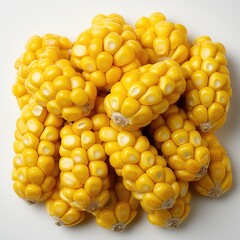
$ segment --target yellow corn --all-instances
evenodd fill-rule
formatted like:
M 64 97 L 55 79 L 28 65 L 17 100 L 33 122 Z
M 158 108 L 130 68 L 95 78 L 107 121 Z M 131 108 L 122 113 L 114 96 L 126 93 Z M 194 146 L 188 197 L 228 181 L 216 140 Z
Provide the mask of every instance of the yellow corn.
M 205 36 L 196 39 L 193 44 L 190 50 L 190 60 L 182 64 L 182 67 L 185 73 L 187 85 L 184 95 L 184 106 L 187 111 L 189 119 L 190 119 L 199 127 L 202 132 L 206 132 L 220 128 L 224 124 L 229 107 L 230 100 L 232 93 L 228 68 L 226 68 L 227 60 L 225 56 L 226 52 L 224 46 L 220 43 L 213 42 L 209 37 Z
M 112 127 L 102 127 L 99 132 L 99 137 L 104 143 L 105 151 L 109 156 L 109 163 L 114 169 L 117 175 L 122 176 L 124 186 L 133 193 L 134 198 L 142 202 L 151 209 L 155 210 L 160 209 L 167 209 L 172 207 L 181 190 L 180 186 L 173 171 L 168 167 L 166 167 L 166 162 L 164 158 L 158 155 L 157 150 L 152 146 L 151 146 L 147 137 L 143 136 L 140 131 L 131 132 L 125 131 L 119 131 Z M 111 145 L 115 147 L 107 147 Z
M 164 112 L 168 109 L 169 105 L 174 103 L 179 99 L 180 95 L 184 92 L 186 83 L 181 69 L 177 63 L 171 60 L 165 60 L 163 61 L 152 65 L 150 64 L 141 67 L 137 70 L 130 71 L 123 76 L 120 82 L 116 83 L 111 89 L 111 93 L 106 96 L 104 103 L 105 110 L 115 126 L 120 129 L 129 130 L 135 130 L 147 125 L 160 114 Z
M 15 154 L 13 161 L 13 188 L 17 195 L 29 202 L 39 202 L 44 201 L 52 195 L 52 191 L 56 183 L 56 177 L 59 173 L 58 163 L 59 157 L 58 151 L 60 144 L 60 139 L 59 130 L 63 124 L 63 119 L 51 114 L 47 112 L 46 108 L 39 105 L 32 99 L 28 104 L 23 107 L 21 117 L 17 120 L 15 138 L 16 139 L 13 147 Z
M 61 186 L 59 194 L 62 200 L 66 201 L 73 207 L 77 208 L 78 210 L 91 212 L 104 205 L 108 201 L 109 195 L 109 184 L 108 167 L 106 161 L 106 155 L 100 140 L 98 138 L 98 131 L 104 126 L 109 126 L 109 120 L 106 114 L 102 113 L 95 113 L 91 119 L 87 118 L 83 118 L 70 124 L 66 124 L 61 130 L 61 140 L 60 153 L 61 157 L 59 163 L 59 167 L 61 171 L 60 176 L 60 182 Z
M 40 69 L 37 65 L 35 68 L 33 66 L 25 82 L 26 88 L 33 94 L 36 102 L 40 105 L 47 108 L 47 110 L 51 113 L 61 117 L 68 121 L 74 121 L 86 116 L 90 113 L 93 108 L 97 93 L 96 86 L 92 83 L 83 79 L 80 73 L 77 73 L 72 67 L 70 61 L 65 59 L 62 59 L 57 61 L 53 64 L 47 66 L 46 65 L 44 69 Z
M 93 18 L 92 27 L 80 34 L 73 45 L 72 51 L 71 62 L 75 68 L 81 70 L 84 77 L 94 83 L 98 89 L 102 89 L 109 90 L 113 84 L 119 81 L 124 72 L 139 68 L 142 64 L 146 64 L 148 60 L 148 55 L 141 45 L 136 39 L 136 35 L 133 28 L 125 22 L 125 20 L 119 15 L 111 14 L 107 16 L 100 15 L 102 17 L 97 16 Z
M 59 196 L 59 189 L 58 191 L 59 185 L 57 188 L 56 186 L 51 197 L 45 202 L 45 206 L 49 214 L 53 219 L 56 225 L 59 226 L 63 226 L 61 225 L 68 226 L 73 226 L 78 224 L 84 220 L 85 218 L 85 212 L 77 210 L 77 209 L 72 207 L 66 202 L 62 200 Z
M 21 110 L 28 102 L 32 94 L 32 90 L 34 90 L 36 86 L 29 86 L 29 88 L 26 88 L 25 83 L 33 67 L 34 69 L 38 68 L 44 70 L 48 65 L 52 64 L 58 60 L 63 59 L 70 59 L 70 50 L 72 46 L 71 41 L 67 38 L 62 36 L 58 36 L 54 34 L 46 34 L 41 37 L 37 35 L 30 37 L 26 43 L 24 53 L 16 60 L 15 67 L 17 71 L 16 77 L 16 81 L 12 88 L 13 95 L 17 98 L 18 104 Z
M 156 12 L 147 17 L 140 17 L 135 24 L 135 31 L 137 35 L 138 39 L 149 54 L 149 63 L 155 63 L 162 60 L 164 58 L 170 58 L 175 61 L 181 64 L 188 59 L 189 53 L 189 45 L 187 37 L 187 29 L 181 24 L 177 24 L 167 21 L 165 16 L 161 12 Z
M 186 195 L 183 197 L 178 197 L 175 204 L 174 204 L 172 208 L 165 210 L 159 210 L 148 213 L 148 218 L 149 222 L 157 226 L 165 228 L 172 229 L 176 228 L 181 224 L 182 224 L 188 215 L 190 211 L 190 204 L 191 196 L 190 191 L 187 191 Z
M 168 159 L 168 164 L 170 168 L 174 171 L 178 179 L 185 181 L 195 181 L 203 177 L 206 173 L 209 164 L 210 158 L 210 154 L 208 148 L 204 144 L 200 133 L 196 129 L 195 125 L 192 121 L 187 119 L 186 113 L 181 109 L 175 106 L 171 106 L 166 113 L 160 116 L 156 119 L 150 124 L 151 128 L 151 132 L 153 136 L 157 149 L 161 151 L 164 156 Z
M 202 134 L 203 139 L 210 152 L 210 162 L 208 170 L 206 175 L 200 180 L 193 183 L 193 186 L 196 191 L 202 195 L 207 196 L 214 198 L 218 198 L 230 190 L 232 186 L 232 170 L 231 163 L 226 151 L 217 138 L 214 134 L 210 132 L 211 133 L 206 133 Z
M 110 191 L 110 196 L 109 200 L 106 205 L 94 212 L 94 214 L 96 218 L 96 223 L 105 228 L 110 229 L 117 232 L 121 232 L 125 229 L 127 225 L 131 223 L 136 216 L 137 214 L 137 209 L 139 205 L 139 201 L 133 198 L 132 193 L 124 187 L 124 186 L 120 177 L 113 185 Z

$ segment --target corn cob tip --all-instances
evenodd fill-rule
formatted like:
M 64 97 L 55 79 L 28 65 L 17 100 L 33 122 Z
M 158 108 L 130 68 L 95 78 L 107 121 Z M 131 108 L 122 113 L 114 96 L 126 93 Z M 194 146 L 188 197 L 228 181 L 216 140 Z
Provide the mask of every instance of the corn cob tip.
M 91 213 L 97 210 L 100 206 L 101 205 L 97 202 L 93 202 L 87 207 L 86 211 Z
M 128 121 L 127 120 L 122 114 L 118 112 L 114 112 L 111 117 L 111 118 L 116 125 L 121 127 L 123 128 L 127 126 L 128 125 Z
M 170 199 L 166 201 L 162 204 L 161 208 L 164 209 L 168 209 L 172 207 L 173 207 L 174 203 L 174 199 Z
M 208 196 L 212 198 L 219 198 L 221 195 L 221 188 L 219 186 L 215 186 L 215 187 L 209 190 Z
M 126 226 L 126 224 L 121 222 L 117 222 L 119 223 L 114 224 L 111 228 L 112 231 L 117 232 L 123 232 Z
M 62 226 L 63 224 L 63 222 L 57 217 L 52 217 L 57 227 L 58 226 Z
M 205 123 L 201 123 L 200 122 L 199 127 L 202 133 L 203 132 L 207 132 L 211 131 L 212 127 L 213 127 L 211 123 L 212 122 L 203 122 Z
M 168 229 L 174 229 L 178 227 L 180 223 L 180 219 L 178 218 L 172 218 L 168 220 L 166 226 Z
M 28 203 L 26 204 L 32 205 L 36 203 L 37 202 L 29 199 L 26 199 L 28 200 L 24 200 Z

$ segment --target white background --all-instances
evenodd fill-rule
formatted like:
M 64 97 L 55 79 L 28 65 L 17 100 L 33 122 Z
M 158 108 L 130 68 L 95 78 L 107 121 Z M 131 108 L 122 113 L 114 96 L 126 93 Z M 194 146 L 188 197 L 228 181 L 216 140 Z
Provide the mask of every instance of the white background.
M 52 239 L 58 240 L 92 239 L 96 240 L 107 239 L 129 239 L 146 238 L 170 240 L 207 239 L 213 240 L 240 239 L 240 185 L 240 114 L 239 107 L 240 99 L 239 95 L 240 89 L 240 32 L 239 28 L 240 20 L 240 4 L 238 0 L 203 0 L 199 1 L 185 0 L 79 0 L 43 0 L 39 1 L 29 0 L 0 0 L 0 117 L 1 121 L 0 128 L 0 239 L 5 240 L 21 239 L 28 240 Z M 43 205 L 30 206 L 16 196 L 12 189 L 11 175 L 13 152 L 12 147 L 15 124 L 19 112 L 15 98 L 11 95 L 11 89 L 15 78 L 14 61 L 23 51 L 26 40 L 32 35 L 37 34 L 41 35 L 48 32 L 64 35 L 74 40 L 81 31 L 90 26 L 91 20 L 98 13 L 108 14 L 113 12 L 122 14 L 129 23 L 133 24 L 141 16 L 146 16 L 155 11 L 160 11 L 166 15 L 168 20 L 184 24 L 187 28 L 191 40 L 200 35 L 210 35 L 212 40 L 222 42 L 227 50 L 228 65 L 231 75 L 233 94 L 231 101 L 231 106 L 226 124 L 217 133 L 227 150 L 232 161 L 234 180 L 233 188 L 226 196 L 216 200 L 193 194 L 191 205 L 192 209 L 188 218 L 178 229 L 174 230 L 161 229 L 148 223 L 145 215 L 141 214 L 133 224 L 122 233 L 114 233 L 97 226 L 92 218 L 84 223 L 72 228 L 62 227 L 56 227 L 52 220 L 48 215 Z

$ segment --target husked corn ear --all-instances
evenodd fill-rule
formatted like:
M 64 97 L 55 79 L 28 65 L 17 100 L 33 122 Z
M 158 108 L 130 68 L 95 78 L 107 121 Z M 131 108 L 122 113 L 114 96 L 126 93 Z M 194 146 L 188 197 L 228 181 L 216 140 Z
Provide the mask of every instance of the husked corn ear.
M 195 126 L 192 121 L 187 119 L 186 113 L 175 105 L 175 106 L 170 107 L 168 111 L 153 121 L 150 125 L 150 131 L 154 139 L 154 146 L 156 146 L 167 159 L 168 164 L 170 168 L 174 171 L 178 179 L 185 181 L 194 181 L 198 180 L 203 177 L 206 173 L 209 164 L 210 158 L 210 154 L 208 148 L 204 145 L 201 134 L 197 131 Z
M 210 133 L 202 133 L 202 137 L 205 142 L 210 152 L 210 162 L 208 170 L 206 175 L 201 179 L 197 181 L 192 184 L 195 190 L 202 195 L 214 198 L 218 198 L 230 190 L 232 186 L 232 169 L 230 160 L 225 149 L 221 144 L 218 139 L 213 133 L 209 132 Z
M 151 64 L 145 65 L 135 70 L 133 70 L 127 73 L 122 77 L 120 82 L 116 83 L 111 89 L 111 93 L 106 96 L 104 102 L 104 106 L 107 113 L 114 125 L 120 129 L 129 130 L 136 130 L 149 124 L 150 122 L 168 109 L 169 105 L 173 104 L 179 100 L 180 96 L 184 91 L 186 84 L 183 76 L 183 72 L 178 63 L 168 59 L 152 65 Z
M 47 108 L 49 112 L 63 118 L 68 121 L 75 121 L 85 116 L 89 115 L 94 106 L 97 94 L 97 90 L 95 86 L 92 82 L 84 80 L 81 74 L 76 72 L 73 68 L 69 60 L 61 59 L 52 64 L 43 67 L 43 70 L 37 66 L 33 66 L 25 82 L 26 87 L 28 91 L 34 94 L 34 98 L 37 103 L 42 106 Z
M 230 100 L 232 92 L 229 74 L 227 67 L 226 51 L 222 43 L 214 42 L 207 36 L 196 38 L 190 50 L 190 60 L 182 64 L 182 67 L 185 73 L 187 85 L 184 95 L 184 106 L 187 111 L 188 117 L 199 127 L 202 132 L 206 132 L 220 128 L 224 124 L 229 107 Z
M 87 118 L 83 118 L 70 124 L 66 124 L 61 130 L 61 145 L 59 150 L 61 157 L 59 163 L 59 167 L 61 171 L 60 176 L 60 182 L 61 186 L 59 195 L 63 200 L 68 202 L 71 206 L 77 208 L 78 210 L 91 212 L 104 205 L 108 201 L 109 195 L 109 182 L 108 169 L 105 151 L 98 137 L 98 131 L 104 126 L 108 126 L 109 122 L 106 117 L 108 115 L 101 113 L 94 115 L 91 119 Z
M 35 35 L 29 38 L 25 46 L 25 50 L 20 57 L 16 60 L 15 65 L 17 72 L 16 77 L 16 81 L 12 88 L 13 95 L 17 98 L 18 104 L 21 110 L 28 102 L 32 95 L 32 91 L 27 91 L 33 89 L 27 89 L 25 84 L 28 77 L 33 67 L 34 68 L 38 68 L 42 70 L 42 71 L 48 66 L 55 63 L 57 60 L 64 59 L 70 59 L 70 50 L 72 46 L 71 42 L 68 38 L 54 34 L 46 34 L 42 36 Z
M 13 161 L 13 171 L 12 175 L 13 183 L 13 188 L 16 194 L 27 201 L 32 203 L 44 201 L 51 196 L 54 187 L 56 183 L 56 177 L 59 173 L 59 169 L 58 165 L 59 155 L 58 151 L 60 144 L 60 138 L 59 131 L 63 124 L 63 119 L 51 114 L 47 112 L 46 108 L 39 105 L 32 99 L 28 104 L 23 107 L 21 115 L 16 124 L 15 139 L 13 146 L 15 154 Z
M 105 151 L 109 156 L 109 163 L 114 168 L 117 175 L 122 176 L 124 186 L 130 191 L 132 191 L 134 198 L 141 201 L 151 209 L 155 210 L 160 209 L 167 209 L 172 207 L 181 190 L 180 186 L 173 171 L 168 167 L 166 167 L 167 163 L 163 157 L 158 155 L 157 149 L 150 145 L 149 140 L 139 132 L 119 131 L 112 127 L 103 127 L 99 132 L 99 137 L 104 143 Z M 115 148 L 110 149 L 109 144 Z
M 184 221 L 188 215 L 190 211 L 190 205 L 191 195 L 189 190 L 186 195 L 187 196 L 182 197 L 178 197 L 175 204 L 174 204 L 172 208 L 165 210 L 159 210 L 148 213 L 148 218 L 149 222 L 160 227 L 171 229 L 177 228 Z
M 120 232 L 124 231 L 127 225 L 131 223 L 136 216 L 137 214 L 137 209 L 139 205 L 139 201 L 133 198 L 131 191 L 127 190 L 124 186 L 121 179 L 120 177 L 115 183 L 111 189 L 110 192 L 110 197 L 106 205 L 94 212 L 94 214 L 96 217 L 96 223 L 105 228 L 110 229 L 113 231 Z
M 149 55 L 149 63 L 155 63 L 162 60 L 164 58 L 170 58 L 175 61 L 181 64 L 188 59 L 189 53 L 189 45 L 187 37 L 187 29 L 181 24 L 176 24 L 172 22 L 167 21 L 165 15 L 159 12 L 155 12 L 147 17 L 144 16 L 137 20 L 135 24 L 135 31 L 137 35 L 137 39 L 141 42 L 142 46 L 145 48 Z
M 132 27 L 126 23 L 124 19 L 120 15 L 110 14 L 111 15 L 98 17 L 99 15 L 93 18 L 92 25 L 91 27 L 80 34 L 77 38 L 72 49 L 71 61 L 75 68 L 82 71 L 83 76 L 88 80 L 94 83 L 98 89 L 109 90 L 112 85 L 120 80 L 121 76 L 126 72 L 139 67 L 142 65 L 147 63 L 148 59 L 147 51 L 142 48 L 141 44 L 137 41 L 137 37 Z
M 84 220 L 85 218 L 85 212 L 79 210 L 75 208 L 70 206 L 70 204 L 62 200 L 59 196 L 59 192 L 58 188 L 55 188 L 51 197 L 45 202 L 45 206 L 49 214 L 53 219 L 54 220 L 56 225 L 59 226 L 63 226 L 61 225 L 68 226 L 73 226 L 78 224 Z

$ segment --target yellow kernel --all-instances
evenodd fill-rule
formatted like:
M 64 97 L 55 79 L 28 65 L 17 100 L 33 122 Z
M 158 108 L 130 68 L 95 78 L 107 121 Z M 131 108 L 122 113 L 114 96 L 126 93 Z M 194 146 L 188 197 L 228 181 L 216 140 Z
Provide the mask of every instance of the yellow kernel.
M 74 165 L 74 163 L 72 159 L 68 157 L 62 157 L 59 161 L 59 167 L 61 171 L 71 171 Z
M 113 55 L 114 54 L 118 51 L 122 44 L 122 40 L 120 36 L 116 33 L 114 32 L 110 32 L 104 39 L 104 51 L 105 51 Z
M 223 106 L 221 104 L 217 103 L 213 103 L 208 109 L 208 117 L 211 122 L 214 122 L 218 120 L 223 116 L 225 111 Z
M 28 132 L 24 134 L 22 140 L 25 146 L 29 148 L 37 149 L 38 144 L 39 142 L 39 138 L 37 137 L 33 134 L 29 132 Z
M 135 57 L 135 51 L 131 48 L 129 46 L 125 46 L 125 45 L 121 47 L 114 55 L 114 64 L 117 66 L 123 66 L 133 61 Z
M 94 144 L 88 148 L 87 153 L 87 154 L 89 161 L 104 160 L 105 160 L 106 157 L 104 149 L 102 145 L 100 144 Z
M 97 70 L 97 66 L 95 60 L 94 60 L 89 56 L 84 56 L 80 61 L 81 69 L 87 72 L 91 72 L 90 73 L 95 71 Z
M 96 161 L 91 161 L 89 164 L 89 168 L 90 174 L 91 176 L 95 176 L 103 179 L 103 178 L 107 177 L 108 173 L 108 168 L 105 162 L 101 161 L 94 160 Z
M 113 57 L 110 53 L 106 52 L 102 52 L 99 54 L 98 55 L 96 59 L 97 66 L 98 68 L 101 72 L 105 72 L 109 70 L 112 65 L 113 61 Z
M 135 140 L 136 140 L 134 135 L 130 132 L 124 131 L 122 131 L 118 133 L 117 136 L 117 141 L 119 145 L 121 148 L 125 148 L 129 146 L 133 146 L 135 144 Z
M 89 196 L 94 197 L 95 197 L 99 194 L 102 189 L 102 182 L 101 178 L 94 176 L 90 176 L 92 177 L 89 177 L 85 183 L 85 184 L 84 188 L 89 195 Z
M 61 75 L 61 71 L 59 67 L 56 65 L 49 65 L 51 66 L 47 66 L 44 71 L 44 79 L 45 81 L 49 81 L 53 82 L 55 78 Z
M 166 201 L 171 199 L 172 197 L 173 199 L 174 194 L 173 190 L 169 184 L 162 182 L 164 183 L 159 183 L 155 184 L 153 191 L 161 200 Z
M 46 176 L 51 175 L 53 173 L 55 162 L 54 163 L 54 158 L 50 156 L 39 156 L 37 161 L 37 165 L 39 169 L 41 169 Z
M 170 156 L 176 154 L 178 149 L 174 142 L 170 139 L 164 142 L 163 143 L 161 146 L 161 150 L 164 155 L 166 156 Z
M 71 153 L 71 157 L 75 164 L 83 164 L 87 165 L 88 164 L 88 160 L 86 150 L 85 150 L 82 148 L 77 148 L 73 149 Z
M 202 145 L 202 138 L 199 132 L 197 131 L 190 131 L 189 134 L 189 141 L 194 147 L 194 148 L 198 147 Z
M 226 91 L 220 90 L 219 90 L 215 92 L 215 96 L 214 101 L 224 106 L 228 106 L 229 102 L 229 95 Z
M 56 115 L 60 115 L 62 113 L 62 109 L 60 105 L 58 104 L 56 100 L 52 100 L 48 102 L 47 101 L 47 106 L 46 106 L 48 111 L 53 114 Z
M 25 193 L 26 199 L 34 201 L 37 201 L 39 198 L 40 200 L 40 198 L 42 194 L 42 188 L 40 186 L 33 184 L 28 184 L 25 189 Z
M 28 175 L 30 182 L 37 185 L 41 184 L 44 178 L 44 174 L 38 167 L 34 166 L 32 168 L 31 166 L 28 170 Z
M 71 135 L 66 135 L 62 137 L 62 139 L 61 143 L 63 147 L 67 149 L 72 150 L 78 147 L 80 147 L 80 143 L 81 143 L 80 137 L 74 134 L 69 134 Z
M 171 135 L 171 132 L 167 126 L 163 125 L 164 126 L 159 126 L 154 132 L 154 140 L 161 143 L 162 142 L 164 142 L 170 139 Z M 173 139 L 174 141 L 174 138 Z
M 208 111 L 206 107 L 202 105 L 201 105 L 194 107 L 194 109 L 192 110 L 192 114 L 194 118 L 194 120 L 195 118 L 197 122 L 207 122 L 208 118 Z
M 170 43 L 168 38 L 166 37 L 161 37 L 160 36 L 156 37 L 153 41 L 153 48 L 155 52 L 158 56 L 167 56 L 169 52 L 170 47 Z
M 151 179 L 147 174 L 142 174 L 136 181 L 136 186 L 138 190 L 138 191 L 143 192 L 150 192 L 152 191 L 154 187 L 154 183 Z
M 199 91 L 199 98 L 201 102 L 205 107 L 209 107 L 213 102 L 215 95 L 215 94 L 214 90 L 210 87 L 203 87 L 205 88 L 201 88 Z
M 106 77 L 104 73 L 99 71 L 95 71 L 91 73 L 90 76 L 89 80 L 97 87 L 103 87 L 108 84 L 107 83 Z
M 100 114 L 96 114 L 91 118 L 92 122 L 92 130 L 97 131 L 101 130 L 103 127 L 108 126 L 109 126 L 109 119 L 107 115 L 103 113 L 98 113 Z
M 194 154 L 194 149 L 192 144 L 190 143 L 185 143 L 178 147 L 177 152 L 177 153 L 182 159 L 186 160 L 190 158 L 193 158 Z
M 122 161 L 121 156 L 121 151 L 116 151 L 112 153 L 109 158 L 109 162 L 112 167 L 116 170 L 117 169 L 122 169 L 125 163 Z
M 152 86 L 150 87 L 149 87 L 145 93 L 139 98 L 139 102 L 144 105 L 154 105 L 160 103 L 162 100 L 162 95 L 161 91 L 160 91 L 158 86 Z
M 173 79 L 167 76 L 163 76 L 160 78 L 159 85 L 159 86 L 161 90 L 163 95 L 170 95 L 175 89 L 175 83 Z
M 133 147 L 140 153 L 142 153 L 147 150 L 150 146 L 150 144 L 148 138 L 144 136 L 140 136 L 138 137 L 137 137 L 136 141 Z
M 155 155 L 150 151 L 145 151 L 141 153 L 141 156 L 140 160 L 139 165 L 143 170 L 146 170 L 153 166 L 155 162 Z
M 28 130 L 28 131 L 32 133 L 38 137 L 39 137 L 43 130 L 43 124 L 36 119 L 34 118 L 32 118 L 28 120 L 26 124 L 26 126 Z
M 188 142 L 188 132 L 186 130 L 182 129 L 177 129 L 179 130 L 175 130 L 172 134 L 171 137 L 174 142 L 177 146 L 179 146 L 183 144 Z
M 131 85 L 128 90 L 128 95 L 129 97 L 137 99 L 143 95 L 147 90 L 147 89 L 144 83 L 140 82 L 136 82 L 132 84 Z
M 62 117 L 66 120 L 70 122 L 73 121 L 75 121 L 83 117 L 84 114 L 83 109 L 78 106 L 73 106 L 69 107 L 63 107 L 62 110 Z M 88 113 L 86 112 L 85 114 L 87 115 Z
M 201 169 L 201 165 L 196 161 L 192 159 L 190 159 L 186 161 L 185 167 L 186 171 L 188 171 L 190 173 L 197 174 L 199 173 Z
M 113 84 L 119 81 L 122 75 L 121 69 L 119 67 L 115 66 L 111 66 L 111 68 L 105 73 L 106 75 L 106 80 L 108 84 Z
M 81 144 L 82 148 L 84 148 L 86 150 L 90 148 L 94 143 L 95 145 L 95 141 L 96 141 L 94 132 L 90 131 L 84 131 L 81 135 Z
M 138 151 L 132 147 L 126 147 L 122 150 L 121 154 L 121 158 L 123 162 L 128 163 L 138 163 L 140 160 L 140 155 Z
M 153 166 L 148 169 L 147 168 L 146 174 L 156 183 L 163 181 L 163 180 L 165 176 L 165 174 L 163 166 L 159 165 L 155 165 Z
M 110 156 L 117 151 L 120 151 L 122 149 L 117 142 L 106 142 L 108 143 L 104 144 L 105 151 L 108 156 Z
M 77 179 L 83 184 L 85 184 L 86 180 L 88 179 L 90 174 L 89 175 L 89 170 L 88 166 L 87 166 L 84 164 L 77 164 L 73 166 L 72 171 L 72 172 Z
M 192 74 L 191 79 L 192 82 L 197 89 L 200 89 L 204 87 L 207 87 L 208 83 L 208 76 L 205 71 L 199 70 L 200 71 L 196 71 Z
M 122 174 L 123 178 L 128 180 L 135 181 L 139 176 L 143 174 L 143 170 L 137 165 L 135 164 L 125 164 L 122 169 Z
M 49 141 L 47 141 L 43 140 L 39 142 L 38 149 L 38 153 L 39 155 L 48 156 L 54 155 L 55 151 L 55 144 Z
M 72 172 L 61 172 L 60 176 L 61 184 L 66 187 L 73 188 L 78 188 L 82 187 L 82 184 L 76 177 Z

